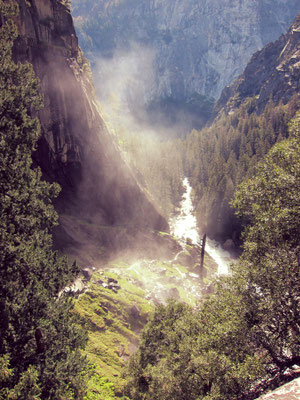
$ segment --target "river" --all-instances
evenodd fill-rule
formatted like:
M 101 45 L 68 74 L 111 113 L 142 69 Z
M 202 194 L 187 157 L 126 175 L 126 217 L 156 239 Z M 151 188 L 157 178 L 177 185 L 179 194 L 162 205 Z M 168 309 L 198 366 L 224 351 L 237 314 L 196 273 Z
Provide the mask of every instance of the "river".
M 185 189 L 182 200 L 180 204 L 180 212 L 176 215 L 170 218 L 169 225 L 170 225 L 171 233 L 175 236 L 182 242 L 186 242 L 187 237 L 191 240 L 193 244 L 200 244 L 201 240 L 197 225 L 194 207 L 192 201 L 192 188 L 187 177 L 185 177 L 183 181 L 183 185 Z M 218 275 L 224 274 L 228 274 L 230 264 L 233 260 L 230 254 L 226 251 L 215 241 L 208 238 L 207 237 L 206 242 L 205 250 L 214 260 L 218 266 Z

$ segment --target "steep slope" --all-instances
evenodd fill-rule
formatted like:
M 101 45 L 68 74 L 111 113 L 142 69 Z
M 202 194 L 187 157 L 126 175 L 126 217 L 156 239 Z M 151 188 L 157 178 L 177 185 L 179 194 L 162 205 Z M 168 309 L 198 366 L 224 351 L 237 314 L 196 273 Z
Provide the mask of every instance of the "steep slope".
M 300 15 L 299 13 L 294 22 L 286 34 L 281 36 L 276 42 L 270 43 L 261 50 L 255 53 L 249 62 L 243 73 L 231 86 L 224 89 L 220 98 L 216 106 L 218 112 L 223 106 L 226 112 L 239 106 L 248 97 L 256 97 L 258 110 L 262 111 L 272 96 L 273 103 L 278 104 L 281 100 L 285 105 L 294 94 L 300 92 Z
M 177 106 L 185 104 L 189 110 L 199 113 L 208 105 L 205 98 L 218 98 L 223 88 L 231 83 L 243 70 L 252 54 L 272 40 L 276 40 L 289 26 L 299 10 L 298 0 L 263 0 L 259 1 L 245 0 L 175 0 L 144 0 L 118 1 L 72 0 L 73 12 L 81 44 L 92 61 L 99 57 L 110 58 L 114 52 L 121 49 L 128 51 L 133 43 L 139 43 L 138 52 L 142 58 L 141 49 L 152 49 L 154 53 L 153 67 L 154 71 L 154 82 L 149 75 L 145 77 L 145 68 L 141 71 L 138 84 L 145 86 L 144 101 L 147 105 L 152 104 L 156 113 L 160 106 L 166 113 L 175 112 Z
M 32 63 L 41 83 L 41 92 L 44 97 L 44 108 L 38 112 L 43 133 L 33 157 L 47 179 L 57 181 L 62 185 L 62 192 L 56 205 L 61 217 L 61 226 L 57 233 L 57 247 L 70 247 L 68 252 L 86 261 L 92 261 L 98 257 L 101 247 L 123 247 L 140 233 L 148 229 L 168 230 L 168 225 L 136 182 L 129 168 L 123 160 L 114 138 L 108 131 L 99 112 L 92 84 L 89 68 L 78 45 L 70 11 L 58 0 L 19 0 L 20 15 L 16 19 L 19 35 L 14 47 L 14 58 L 23 62 L 28 61 Z
M 288 123 L 300 107 L 299 89 L 300 59 L 300 13 L 286 34 L 277 41 L 268 45 L 254 55 L 241 76 L 235 81 L 231 87 L 225 88 L 216 106 L 216 116 L 212 124 L 199 132 L 195 131 L 190 134 L 186 142 L 185 168 L 195 192 L 195 200 L 197 204 L 197 215 L 200 228 L 223 243 L 229 239 L 232 245 L 232 240 L 238 242 L 241 226 L 241 221 L 237 221 L 230 203 L 236 188 L 245 178 L 252 176 L 258 163 L 276 142 L 288 137 Z

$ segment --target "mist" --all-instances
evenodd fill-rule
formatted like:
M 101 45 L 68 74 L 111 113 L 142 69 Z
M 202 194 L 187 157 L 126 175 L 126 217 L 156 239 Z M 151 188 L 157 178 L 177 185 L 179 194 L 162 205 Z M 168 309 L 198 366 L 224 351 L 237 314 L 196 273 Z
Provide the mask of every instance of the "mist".
M 118 49 L 110 59 L 98 57 L 94 63 L 93 73 L 96 90 L 98 96 L 105 121 L 109 126 L 115 130 L 119 127 L 124 126 L 136 130 L 140 125 L 138 121 L 145 118 L 145 112 L 144 105 L 151 96 L 151 92 L 155 83 L 154 62 L 154 51 L 150 48 L 144 48 L 132 42 L 129 50 Z M 150 127 L 144 127 L 145 130 Z
M 158 74 L 155 57 L 155 52 L 153 48 L 145 46 L 132 42 L 126 49 L 118 48 L 110 58 L 98 56 L 93 56 L 93 73 L 97 96 L 101 105 L 102 115 L 111 131 L 116 132 L 119 128 L 156 138 L 160 140 L 172 139 L 185 136 L 192 128 L 190 116 L 180 109 L 171 99 L 157 99 L 157 78 Z

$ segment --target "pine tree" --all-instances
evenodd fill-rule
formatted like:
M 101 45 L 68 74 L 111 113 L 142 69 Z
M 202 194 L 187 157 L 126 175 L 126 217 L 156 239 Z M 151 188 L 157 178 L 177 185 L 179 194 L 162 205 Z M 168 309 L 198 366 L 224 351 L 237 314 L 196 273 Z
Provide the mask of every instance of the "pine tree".
M 17 37 L 17 31 L 11 17 L 16 14 L 17 8 L 14 3 L 1 1 L 0 6 L 2 24 L 0 34 L 0 266 L 1 270 L 0 279 L 0 361 L 10 371 L 3 382 L 0 395 L 4 399 L 40 399 L 54 399 L 61 398 L 67 393 L 74 398 L 80 399 L 84 384 L 81 376 L 86 364 L 78 350 L 85 344 L 85 335 L 75 323 L 71 299 L 59 294 L 65 286 L 73 280 L 78 272 L 77 265 L 69 265 L 65 259 L 58 256 L 52 249 L 51 229 L 57 222 L 57 216 L 50 201 L 59 193 L 59 186 L 42 181 L 40 169 L 32 169 L 32 153 L 35 149 L 40 130 L 39 121 L 31 116 L 33 111 L 41 107 L 41 97 L 38 92 L 39 83 L 30 64 L 14 63 L 12 59 L 13 40 Z
M 232 266 L 231 274 L 216 279 L 214 293 L 202 300 L 197 309 L 192 309 L 186 305 L 172 302 L 166 306 L 158 306 L 142 333 L 138 351 L 131 359 L 127 373 L 127 391 L 132 400 L 197 400 L 232 400 L 257 398 L 261 390 L 280 383 L 285 371 L 300 365 L 300 322 L 299 318 L 300 270 L 299 258 L 300 216 L 299 196 L 300 188 L 300 113 L 291 125 L 290 138 L 275 145 L 258 167 L 255 176 L 241 184 L 236 194 L 234 203 L 240 215 L 247 218 L 249 225 L 245 232 L 244 252 L 238 262 Z
M 244 287 L 239 289 L 243 292 L 243 301 L 247 305 L 250 333 L 256 346 L 266 352 L 272 365 L 277 370 L 282 371 L 300 362 L 300 326 L 299 322 L 300 266 L 299 260 L 300 214 L 299 196 L 300 188 L 300 115 L 298 115 L 290 126 L 290 139 L 282 141 L 273 147 L 258 168 L 255 176 L 241 185 L 235 196 L 234 204 L 240 215 L 247 218 L 250 223 L 245 232 L 244 252 L 236 268 L 236 275 L 244 277 Z

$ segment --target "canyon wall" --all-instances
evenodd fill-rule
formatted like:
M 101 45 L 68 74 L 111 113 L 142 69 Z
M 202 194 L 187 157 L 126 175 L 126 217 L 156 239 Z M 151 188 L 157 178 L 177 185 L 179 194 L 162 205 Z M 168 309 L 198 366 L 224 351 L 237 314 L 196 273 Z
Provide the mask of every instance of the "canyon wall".
M 300 94 L 300 12 L 285 35 L 281 35 L 277 41 L 268 44 L 264 48 L 253 55 L 242 74 L 232 84 L 224 89 L 215 107 L 215 111 L 217 112 L 223 109 L 228 113 L 232 110 L 237 107 L 248 97 L 255 97 L 258 112 L 262 111 L 271 98 L 276 105 L 281 101 L 284 105 L 294 96 Z
M 154 67 L 156 78 L 152 87 L 145 92 L 145 103 L 151 103 L 163 98 L 186 102 L 195 100 L 196 94 L 218 99 L 223 88 L 228 85 L 242 72 L 253 53 L 268 43 L 277 39 L 289 26 L 299 11 L 299 2 L 295 0 L 137 0 L 124 1 L 104 0 L 72 0 L 73 13 L 81 45 L 92 60 L 97 56 L 109 58 L 118 49 L 129 49 L 133 42 L 145 47 L 154 49 L 155 57 Z
M 44 108 L 37 113 L 41 123 L 42 133 L 37 150 L 33 155 L 35 163 L 41 167 L 44 177 L 51 181 L 56 181 L 62 186 L 62 192 L 55 205 L 60 215 L 60 226 L 56 234 L 56 247 L 68 248 L 72 254 L 79 255 L 81 247 L 96 245 L 89 251 L 96 253 L 95 257 L 105 248 L 126 247 L 126 242 L 147 230 L 168 230 L 168 225 L 136 181 L 131 171 L 122 158 L 117 142 L 107 129 L 100 114 L 93 88 L 89 66 L 79 47 L 73 24 L 72 17 L 67 7 L 58 0 L 18 0 L 20 13 L 16 20 L 19 32 L 19 36 L 14 45 L 14 59 L 23 62 L 30 61 L 40 81 L 42 94 L 44 98 Z

